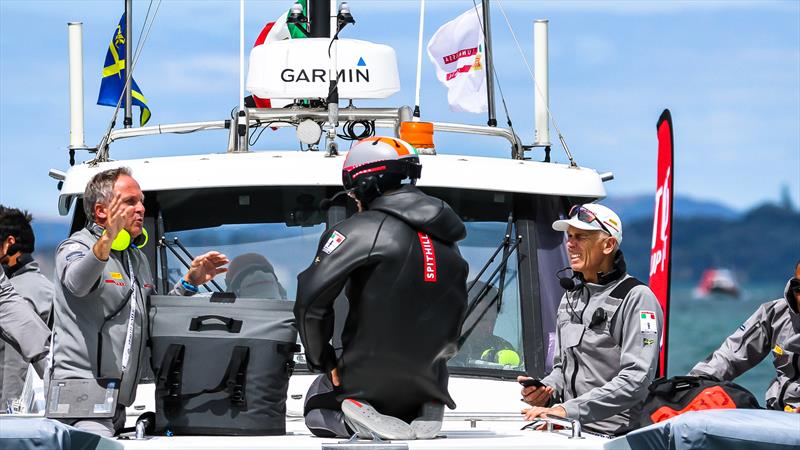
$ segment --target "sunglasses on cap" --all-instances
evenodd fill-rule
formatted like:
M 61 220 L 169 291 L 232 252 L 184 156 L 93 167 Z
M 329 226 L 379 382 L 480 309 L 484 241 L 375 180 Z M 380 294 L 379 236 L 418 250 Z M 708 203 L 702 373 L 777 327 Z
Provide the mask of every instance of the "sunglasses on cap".
M 595 213 L 581 205 L 574 205 L 570 210 L 568 214 L 570 218 L 577 217 L 579 221 L 589 224 L 595 221 L 599 224 L 603 231 L 604 231 L 610 235 L 613 236 L 613 235 L 603 223 L 598 218 Z

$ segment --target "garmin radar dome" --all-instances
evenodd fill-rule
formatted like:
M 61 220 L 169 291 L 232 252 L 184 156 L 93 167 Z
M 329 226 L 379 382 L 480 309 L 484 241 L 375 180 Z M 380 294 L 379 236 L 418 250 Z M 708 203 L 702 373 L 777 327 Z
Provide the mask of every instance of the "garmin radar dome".
M 418 154 L 415 148 L 403 140 L 391 137 L 370 137 L 359 141 L 351 147 L 344 161 L 342 175 L 344 188 L 348 191 L 352 192 L 365 208 L 373 200 L 387 191 L 399 188 L 405 182 L 414 185 L 421 175 L 421 166 Z

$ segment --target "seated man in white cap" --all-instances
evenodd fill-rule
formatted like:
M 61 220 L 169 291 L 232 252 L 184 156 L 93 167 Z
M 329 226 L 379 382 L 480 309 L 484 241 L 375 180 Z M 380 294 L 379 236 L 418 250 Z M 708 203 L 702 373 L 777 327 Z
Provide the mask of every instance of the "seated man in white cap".
M 622 222 L 613 211 L 599 204 L 585 204 L 572 207 L 568 219 L 554 222 L 553 229 L 567 232 L 566 249 L 570 266 L 561 271 L 572 270 L 572 277 L 561 277 L 561 286 L 568 290 L 563 296 L 557 312 L 557 344 L 552 372 L 541 381 L 543 385 L 522 388 L 523 400 L 534 407 L 522 411 L 528 421 L 548 414 L 576 419 L 593 431 L 616 436 L 630 431 L 632 423 L 641 412 L 641 405 L 656 374 L 659 356 L 659 345 L 663 330 L 663 314 L 656 297 L 648 287 L 627 273 L 625 261 L 619 247 L 622 240 Z

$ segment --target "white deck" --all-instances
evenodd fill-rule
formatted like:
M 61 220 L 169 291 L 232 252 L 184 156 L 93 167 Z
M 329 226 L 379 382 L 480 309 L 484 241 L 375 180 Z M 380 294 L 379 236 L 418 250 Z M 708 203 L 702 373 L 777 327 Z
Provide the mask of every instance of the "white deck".
M 519 421 L 476 421 L 474 429 L 471 422 L 461 420 L 457 421 L 446 420 L 440 437 L 432 440 L 398 441 L 407 443 L 409 449 L 588 449 L 602 449 L 609 439 L 588 435 L 581 439 L 571 439 L 568 431 L 564 430 L 551 433 L 539 431 L 519 431 L 525 422 Z M 256 436 L 248 437 L 206 436 L 156 437 L 142 441 L 128 440 L 116 440 L 127 449 L 241 449 L 321 449 L 323 444 L 342 442 L 343 439 L 318 438 L 311 435 L 301 419 L 287 421 L 287 436 Z
M 519 413 L 525 405 L 520 401 L 520 387 L 516 382 L 451 376 L 449 390 L 457 405 L 455 412 L 447 409 L 441 437 L 431 440 L 407 441 L 409 449 L 530 449 L 534 448 L 551 449 L 599 449 L 610 440 L 584 433 L 584 439 L 570 439 L 570 431 L 566 430 L 551 433 L 520 429 L 526 424 Z M 320 449 L 322 444 L 336 443 L 344 440 L 313 437 L 305 426 L 302 415 L 303 405 L 308 386 L 316 375 L 294 375 L 290 381 L 287 403 L 287 436 L 157 436 L 143 441 L 117 440 L 127 448 L 148 449 L 164 448 L 177 449 Z M 153 411 L 153 385 L 140 385 L 136 402 L 128 411 L 128 422 L 126 426 L 133 427 L 138 414 L 147 410 Z

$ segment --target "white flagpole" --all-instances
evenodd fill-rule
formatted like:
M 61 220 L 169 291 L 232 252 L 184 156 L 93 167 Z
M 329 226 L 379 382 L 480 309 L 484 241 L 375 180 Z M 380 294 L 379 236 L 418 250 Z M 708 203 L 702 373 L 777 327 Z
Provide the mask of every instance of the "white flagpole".
M 244 73 L 244 11 L 245 9 L 244 0 L 240 0 L 240 30 L 239 34 L 240 46 L 240 67 L 239 82 L 240 86 L 239 103 L 239 109 L 240 111 L 244 110 L 244 92 L 245 88 Z
M 425 0 L 420 0 L 419 36 L 418 37 L 418 54 L 417 61 L 416 82 L 415 105 L 413 115 L 413 121 L 419 121 L 420 117 L 420 99 L 421 77 L 422 53 L 423 44 L 424 24 Z

